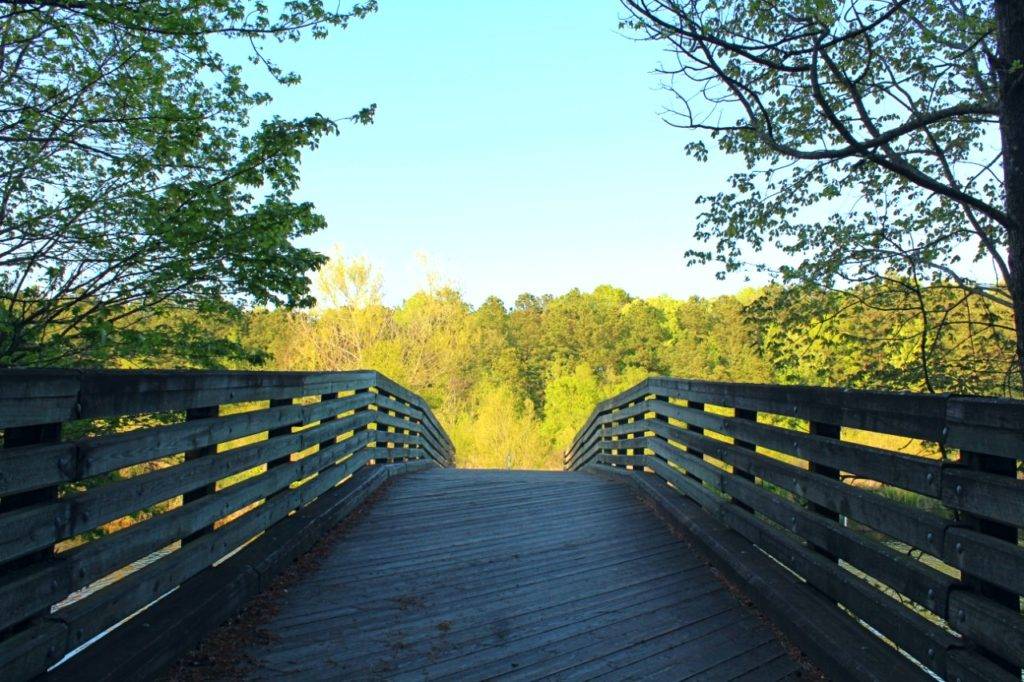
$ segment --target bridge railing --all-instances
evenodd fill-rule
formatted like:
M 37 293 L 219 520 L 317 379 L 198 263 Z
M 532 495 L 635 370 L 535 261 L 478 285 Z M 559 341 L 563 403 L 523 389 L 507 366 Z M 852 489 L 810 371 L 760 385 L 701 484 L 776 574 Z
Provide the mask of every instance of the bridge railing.
M 944 679 L 1019 680 L 1024 661 L 1024 622 L 1020 607 L 1024 586 L 1024 549 L 1019 538 L 1024 521 L 1024 486 L 1019 469 L 1024 453 L 1024 402 L 962 396 L 909 394 L 652 378 L 598 405 L 565 455 L 566 469 L 590 468 L 622 474 L 655 490 L 680 492 L 853 616 L 869 630 Z
M 370 464 L 408 462 L 446 466 L 452 462 L 453 446 L 424 400 L 378 373 L 369 371 L 326 373 L 7 370 L 0 372 L 0 584 L 0 667 L 6 680 L 31 677 L 216 563 L 310 502 L 339 486 L 372 489 L 386 470 Z

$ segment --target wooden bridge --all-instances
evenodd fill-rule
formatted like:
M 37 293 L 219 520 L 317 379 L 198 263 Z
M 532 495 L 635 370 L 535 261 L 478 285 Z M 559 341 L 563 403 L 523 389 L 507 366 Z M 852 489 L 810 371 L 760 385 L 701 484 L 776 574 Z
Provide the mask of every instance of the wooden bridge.
M 1024 524 L 1024 403 L 995 399 L 651 379 L 597 406 L 565 455 L 565 472 L 454 470 L 452 444 L 424 401 L 376 372 L 310 373 L 48 371 L 0 371 L 0 680 L 262 679 L 847 679 L 1020 680 L 1024 659 L 1024 552 L 1019 535 Z

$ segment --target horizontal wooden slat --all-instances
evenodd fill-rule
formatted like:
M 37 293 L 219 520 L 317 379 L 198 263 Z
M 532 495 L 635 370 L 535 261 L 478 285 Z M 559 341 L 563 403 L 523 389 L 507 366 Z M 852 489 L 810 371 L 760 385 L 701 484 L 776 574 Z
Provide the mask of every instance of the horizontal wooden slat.
M 999 605 L 973 592 L 960 590 L 951 594 L 949 608 L 951 616 L 949 621 L 953 628 L 1017 666 L 1024 668 L 1024 618 L 1021 613 Z
M 691 431 L 654 423 L 651 428 L 665 438 L 689 446 L 772 483 L 794 494 L 858 521 L 892 537 L 939 556 L 943 547 L 943 535 L 948 522 L 938 516 L 888 500 L 874 493 L 836 481 L 727 443 Z
M 694 409 L 675 406 L 656 400 L 651 407 L 655 413 L 766 448 L 819 464 L 828 466 L 866 478 L 934 497 L 939 495 L 940 464 L 936 461 L 892 452 L 825 437 Z
M 1020 527 L 1024 527 L 1024 480 L 1020 480 L 955 466 L 947 466 L 943 469 L 941 498 L 944 503 L 952 508 L 970 512 L 974 514 Z
M 342 413 L 368 406 L 372 401 L 370 394 L 357 394 L 350 397 L 306 405 L 287 405 L 216 417 L 193 420 L 171 425 L 130 431 L 114 435 L 84 440 L 79 443 L 80 470 L 79 479 L 110 472 L 132 465 L 186 451 L 219 444 L 294 424 L 305 424 Z
M 360 450 L 372 454 L 379 451 L 362 448 L 372 437 L 372 432 L 367 432 L 323 451 L 309 461 L 301 460 L 259 475 L 223 490 L 75 548 L 61 555 L 58 561 L 44 570 L 30 569 L 18 575 L 0 579 L 0 628 L 30 614 L 43 603 L 55 603 L 71 592 L 206 527 L 234 512 L 286 488 L 291 482 L 311 475 L 317 465 L 341 458 Z M 262 453 L 266 457 L 273 457 L 273 451 Z
M 654 395 L 769 413 L 818 422 L 919 439 L 1004 457 L 1019 458 L 1024 449 L 1024 433 L 1019 426 L 1024 420 L 1024 405 L 1019 401 L 994 398 L 977 398 L 936 394 L 903 393 L 810 387 L 715 382 L 653 377 L 610 399 L 600 403 L 574 439 L 570 450 L 578 450 L 582 440 L 590 434 L 595 422 L 605 418 L 614 410 L 649 395 Z
M 16 447 L 5 449 L 0 454 L 0 497 L 74 480 L 77 474 L 77 446 L 73 443 L 61 443 L 50 445 L 36 445 Z
M 730 474 L 690 454 L 679 451 L 664 450 L 667 460 L 678 464 L 705 482 L 751 507 L 757 512 L 828 553 L 841 559 L 939 615 L 946 616 L 947 595 L 956 583 L 954 579 L 914 559 L 893 550 L 829 519 L 790 502 L 747 480 Z
M 0 373 L 0 429 L 27 425 L 64 422 L 77 418 L 80 387 L 80 378 L 78 373 L 70 371 L 32 370 L 5 370 Z
M 566 468 L 594 467 L 644 477 L 640 470 L 652 472 L 736 529 L 810 583 L 839 602 L 942 677 L 966 680 L 1015 679 L 989 657 L 992 653 L 1013 665 L 1024 665 L 1024 619 L 1003 591 L 1024 594 L 1024 547 L 1011 540 L 1013 527 L 1024 528 L 1024 481 L 1002 472 L 977 471 L 978 454 L 1020 460 L 1024 454 L 1024 402 L 998 399 L 696 381 L 654 377 L 600 404 L 577 434 L 564 459 Z M 946 457 L 940 461 L 862 445 L 748 418 L 752 412 L 938 443 Z M 933 499 L 928 511 L 832 478 L 836 472 L 881 483 Z M 896 551 L 870 533 L 844 526 L 847 518 L 945 561 L 951 575 L 912 554 Z M 882 586 L 921 606 L 964 635 L 964 640 L 953 638 L 880 590 Z M 808 469 L 759 452 L 756 447 L 808 462 Z M 970 467 L 958 465 L 950 448 L 961 448 L 973 458 Z M 746 411 L 743 419 L 720 413 L 716 407 Z M 950 511 L 948 516 L 929 511 L 942 505 Z
M 655 457 L 649 457 L 651 467 L 655 473 L 698 502 L 707 511 L 795 572 L 821 591 L 839 602 L 884 635 L 897 638 L 903 648 L 933 669 L 943 670 L 946 651 L 956 645 L 956 640 L 937 627 L 836 564 L 827 560 L 800 542 L 795 535 L 774 528 L 725 500 Z
M 39 672 L 66 652 L 207 567 L 211 563 L 375 460 L 396 460 L 403 467 L 451 463 L 454 447 L 426 403 L 419 397 L 376 372 L 244 372 L 44 371 L 0 371 L 0 428 L 171 412 L 271 400 L 269 407 L 54 444 L 12 447 L 0 452 L 0 497 L 86 480 L 86 489 L 0 513 L 0 564 L 44 550 L 63 540 L 195 490 L 208 491 L 186 503 L 48 558 L 0 575 L 0 629 L 21 623 L 16 635 L 0 641 L 0 659 L 5 671 L 20 670 L 17 679 Z M 53 619 L 25 625 L 73 592 L 149 556 L 153 562 L 55 612 Z M 101 476 L 129 466 L 161 459 L 184 452 L 204 454 L 125 479 L 106 481 Z M 266 464 L 271 468 L 219 490 L 211 488 L 217 482 Z M 264 434 L 269 437 L 241 445 L 240 440 Z
M 943 558 L 951 565 L 963 571 L 984 579 L 1020 595 L 1024 595 L 1024 546 L 988 536 L 967 528 L 949 528 L 946 533 Z
M 332 421 L 302 432 L 278 437 L 214 456 L 201 458 L 135 477 L 96 487 L 83 493 L 69 495 L 54 503 L 45 503 L 0 515 L 0 562 L 10 560 L 76 535 L 92 530 L 108 522 L 214 481 L 256 466 L 276 457 L 305 449 L 331 436 L 336 436 L 360 427 L 372 419 L 369 413 L 362 413 L 347 419 Z

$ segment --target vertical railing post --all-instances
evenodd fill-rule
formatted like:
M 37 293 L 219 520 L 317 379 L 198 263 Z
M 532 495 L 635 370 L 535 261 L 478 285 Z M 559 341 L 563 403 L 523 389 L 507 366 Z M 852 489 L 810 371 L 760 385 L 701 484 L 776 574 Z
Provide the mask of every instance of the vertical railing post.
M 738 420 L 743 420 L 757 423 L 757 411 L 736 407 L 734 410 L 734 417 Z M 738 467 L 733 467 L 733 474 L 738 477 L 753 483 L 755 479 L 754 475 Z M 734 439 L 734 443 L 737 447 L 756 452 L 756 444 L 740 439 Z M 753 508 L 747 504 L 734 498 L 732 501 L 735 505 L 748 512 L 753 512 Z
M 613 420 L 604 425 L 609 429 L 617 427 L 621 423 L 617 420 Z M 611 455 L 616 455 L 620 454 L 620 448 L 612 447 L 607 452 Z M 618 435 L 613 435 L 604 440 L 610 441 L 614 445 L 620 438 Z M 613 463 L 611 466 L 618 468 L 619 465 Z M 613 408 L 611 414 L 614 414 L 616 408 Z
M 634 447 L 629 449 L 630 456 L 643 455 L 643 449 Z M 629 467 L 630 470 L 643 472 L 645 466 L 634 464 Z M 639 400 L 629 402 L 629 408 L 634 407 L 645 399 L 646 395 Z M 631 424 L 635 424 L 642 420 L 642 416 L 639 421 L 635 415 L 629 418 L 628 422 Z M 632 430 L 627 437 L 632 440 L 637 438 L 638 432 Z M 639 432 L 642 437 L 642 432 Z
M 353 430 L 353 438 L 357 437 L 361 433 L 369 431 L 369 425 L 359 426 Z M 373 395 L 372 387 L 365 387 L 354 390 L 354 395 L 367 394 Z M 369 404 L 355 409 L 353 413 L 358 414 L 365 412 L 372 412 L 371 408 L 374 403 Z M 376 464 L 376 459 L 367 462 L 367 465 Z M 370 446 L 368 442 L 366 446 Z
M 4 438 L 3 449 L 7 449 L 35 445 L 47 445 L 61 442 L 62 423 L 49 423 L 45 424 L 11 427 L 4 430 Z M 23 492 L 11 494 L 0 498 L 0 512 L 7 512 L 41 503 L 57 501 L 60 487 L 54 485 Z M 51 559 L 54 553 L 54 547 L 49 547 L 11 561 L 0 567 L 0 572 Z M 0 451 L 1 458 L 4 452 Z
M 705 403 L 687 399 L 687 407 L 691 409 L 704 411 L 705 407 Z M 686 445 L 685 448 L 686 452 L 694 455 L 703 460 L 704 458 L 704 453 L 696 448 Z M 686 430 L 703 435 L 705 429 L 686 422 Z M 686 475 L 699 483 L 702 482 L 700 478 L 687 471 Z
M 834 439 L 841 439 L 841 426 L 834 424 L 812 421 L 809 424 L 809 433 L 817 436 Z M 837 481 L 841 480 L 839 469 L 810 461 L 808 467 L 809 471 L 822 477 Z M 810 510 L 819 515 L 839 523 L 840 514 L 826 507 L 810 501 L 809 506 Z M 831 553 L 816 547 L 818 553 L 834 561 L 838 561 L 837 557 Z
M 412 425 L 413 420 L 410 414 L 412 411 L 412 405 L 405 401 L 401 401 L 405 407 L 405 411 L 402 416 L 402 420 Z M 402 433 L 409 438 L 411 438 L 413 434 L 411 428 L 403 428 Z M 407 442 L 402 445 L 403 450 L 409 450 L 413 448 L 412 444 Z M 412 453 L 406 452 L 404 454 L 403 461 L 408 462 Z M 419 436 L 421 443 L 425 445 L 425 437 L 421 434 Z
M 186 409 L 185 422 L 214 418 L 220 416 L 220 409 L 218 405 Z M 182 500 L 183 505 L 193 502 L 216 492 L 216 482 L 214 481 L 196 489 L 183 493 Z M 217 451 L 217 444 L 212 444 L 184 452 L 185 462 L 216 455 Z M 213 524 L 194 532 L 181 540 L 183 544 L 189 543 L 214 530 Z
M 337 435 L 318 443 L 318 451 L 322 452 L 337 443 Z M 322 394 L 321 393 L 320 398 L 321 403 L 332 401 L 338 398 L 338 392 Z M 326 417 L 325 417 L 320 420 L 321 425 L 329 423 L 337 420 L 337 414 L 332 414 Z
M 393 426 L 387 426 L 386 433 L 397 434 L 399 429 Z M 390 449 L 399 449 L 399 446 L 393 440 L 389 440 L 387 447 Z M 398 415 L 396 411 L 392 409 L 387 409 L 387 415 L 397 419 Z M 396 457 L 390 456 L 387 462 L 392 463 L 396 461 Z M 398 400 L 393 396 L 388 396 L 393 400 Z
M 662 423 L 666 429 L 669 427 L 669 418 L 666 416 L 655 412 L 653 419 Z M 667 403 L 669 402 L 668 396 L 662 396 L 654 395 L 651 397 L 655 400 L 661 400 Z M 656 432 L 655 432 L 653 437 L 664 441 L 667 439 L 664 438 Z M 655 451 L 655 456 L 657 456 L 657 451 Z
M 280 436 L 291 434 L 294 424 L 287 425 L 268 430 L 268 440 Z M 289 453 L 285 455 L 270 461 L 267 465 L 268 471 L 272 469 L 286 464 L 290 462 L 293 453 Z M 279 399 L 271 399 L 269 403 L 269 408 L 282 407 L 294 404 L 294 398 L 281 398 Z
M 60 422 L 47 424 L 11 427 L 4 430 L 4 438 L 3 449 L 35 445 L 46 445 L 60 442 L 62 426 Z M 0 513 L 13 511 L 25 507 L 58 500 L 59 486 L 47 486 L 38 489 L 7 495 L 0 499 Z M 0 575 L 35 564 L 41 570 L 48 563 L 55 561 L 55 546 L 50 546 L 0 565 Z M 36 615 L 45 615 L 49 613 L 48 607 Z M 0 458 L 5 455 L 0 449 Z M 57 584 L 50 587 L 56 590 Z M 12 628 L 20 627 L 17 623 Z
M 1017 480 L 1017 461 L 1013 459 L 962 450 L 959 465 L 968 469 Z M 961 571 L 961 581 L 965 588 L 1016 612 L 1020 612 L 1020 599 L 1016 593 L 970 573 Z M 996 521 L 966 512 L 960 512 L 960 523 L 974 531 L 1014 545 L 1018 545 L 1018 528 L 1013 525 Z M 994 661 L 1019 677 L 1022 673 L 1019 668 L 996 654 L 985 651 Z

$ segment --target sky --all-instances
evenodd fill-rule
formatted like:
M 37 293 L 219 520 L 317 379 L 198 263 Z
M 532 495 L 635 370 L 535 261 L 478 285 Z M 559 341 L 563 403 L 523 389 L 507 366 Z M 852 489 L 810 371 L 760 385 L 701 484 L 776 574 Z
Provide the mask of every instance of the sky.
M 302 243 L 326 252 L 340 246 L 346 256 L 367 258 L 383 276 L 386 302 L 396 304 L 424 285 L 427 270 L 455 286 L 475 306 L 492 294 L 511 304 L 520 292 L 561 294 L 575 286 L 587 291 L 607 282 L 642 298 L 662 294 L 683 297 L 734 292 L 747 285 L 742 274 L 718 281 L 713 267 L 688 267 L 683 253 L 694 245 L 695 197 L 723 189 L 736 160 L 719 158 L 702 165 L 682 153 L 690 134 L 663 123 L 660 113 L 674 102 L 652 71 L 666 55 L 659 44 L 632 41 L 617 30 L 623 10 L 616 0 L 513 1 L 381 0 L 379 11 L 322 41 L 305 40 L 294 46 L 273 46 L 272 58 L 303 76 L 301 85 L 276 92 L 270 113 L 297 117 L 315 112 L 342 118 L 373 102 L 378 106 L 373 126 L 346 125 L 340 134 L 303 156 L 299 199 L 312 201 L 327 219 L 329 228 Z

